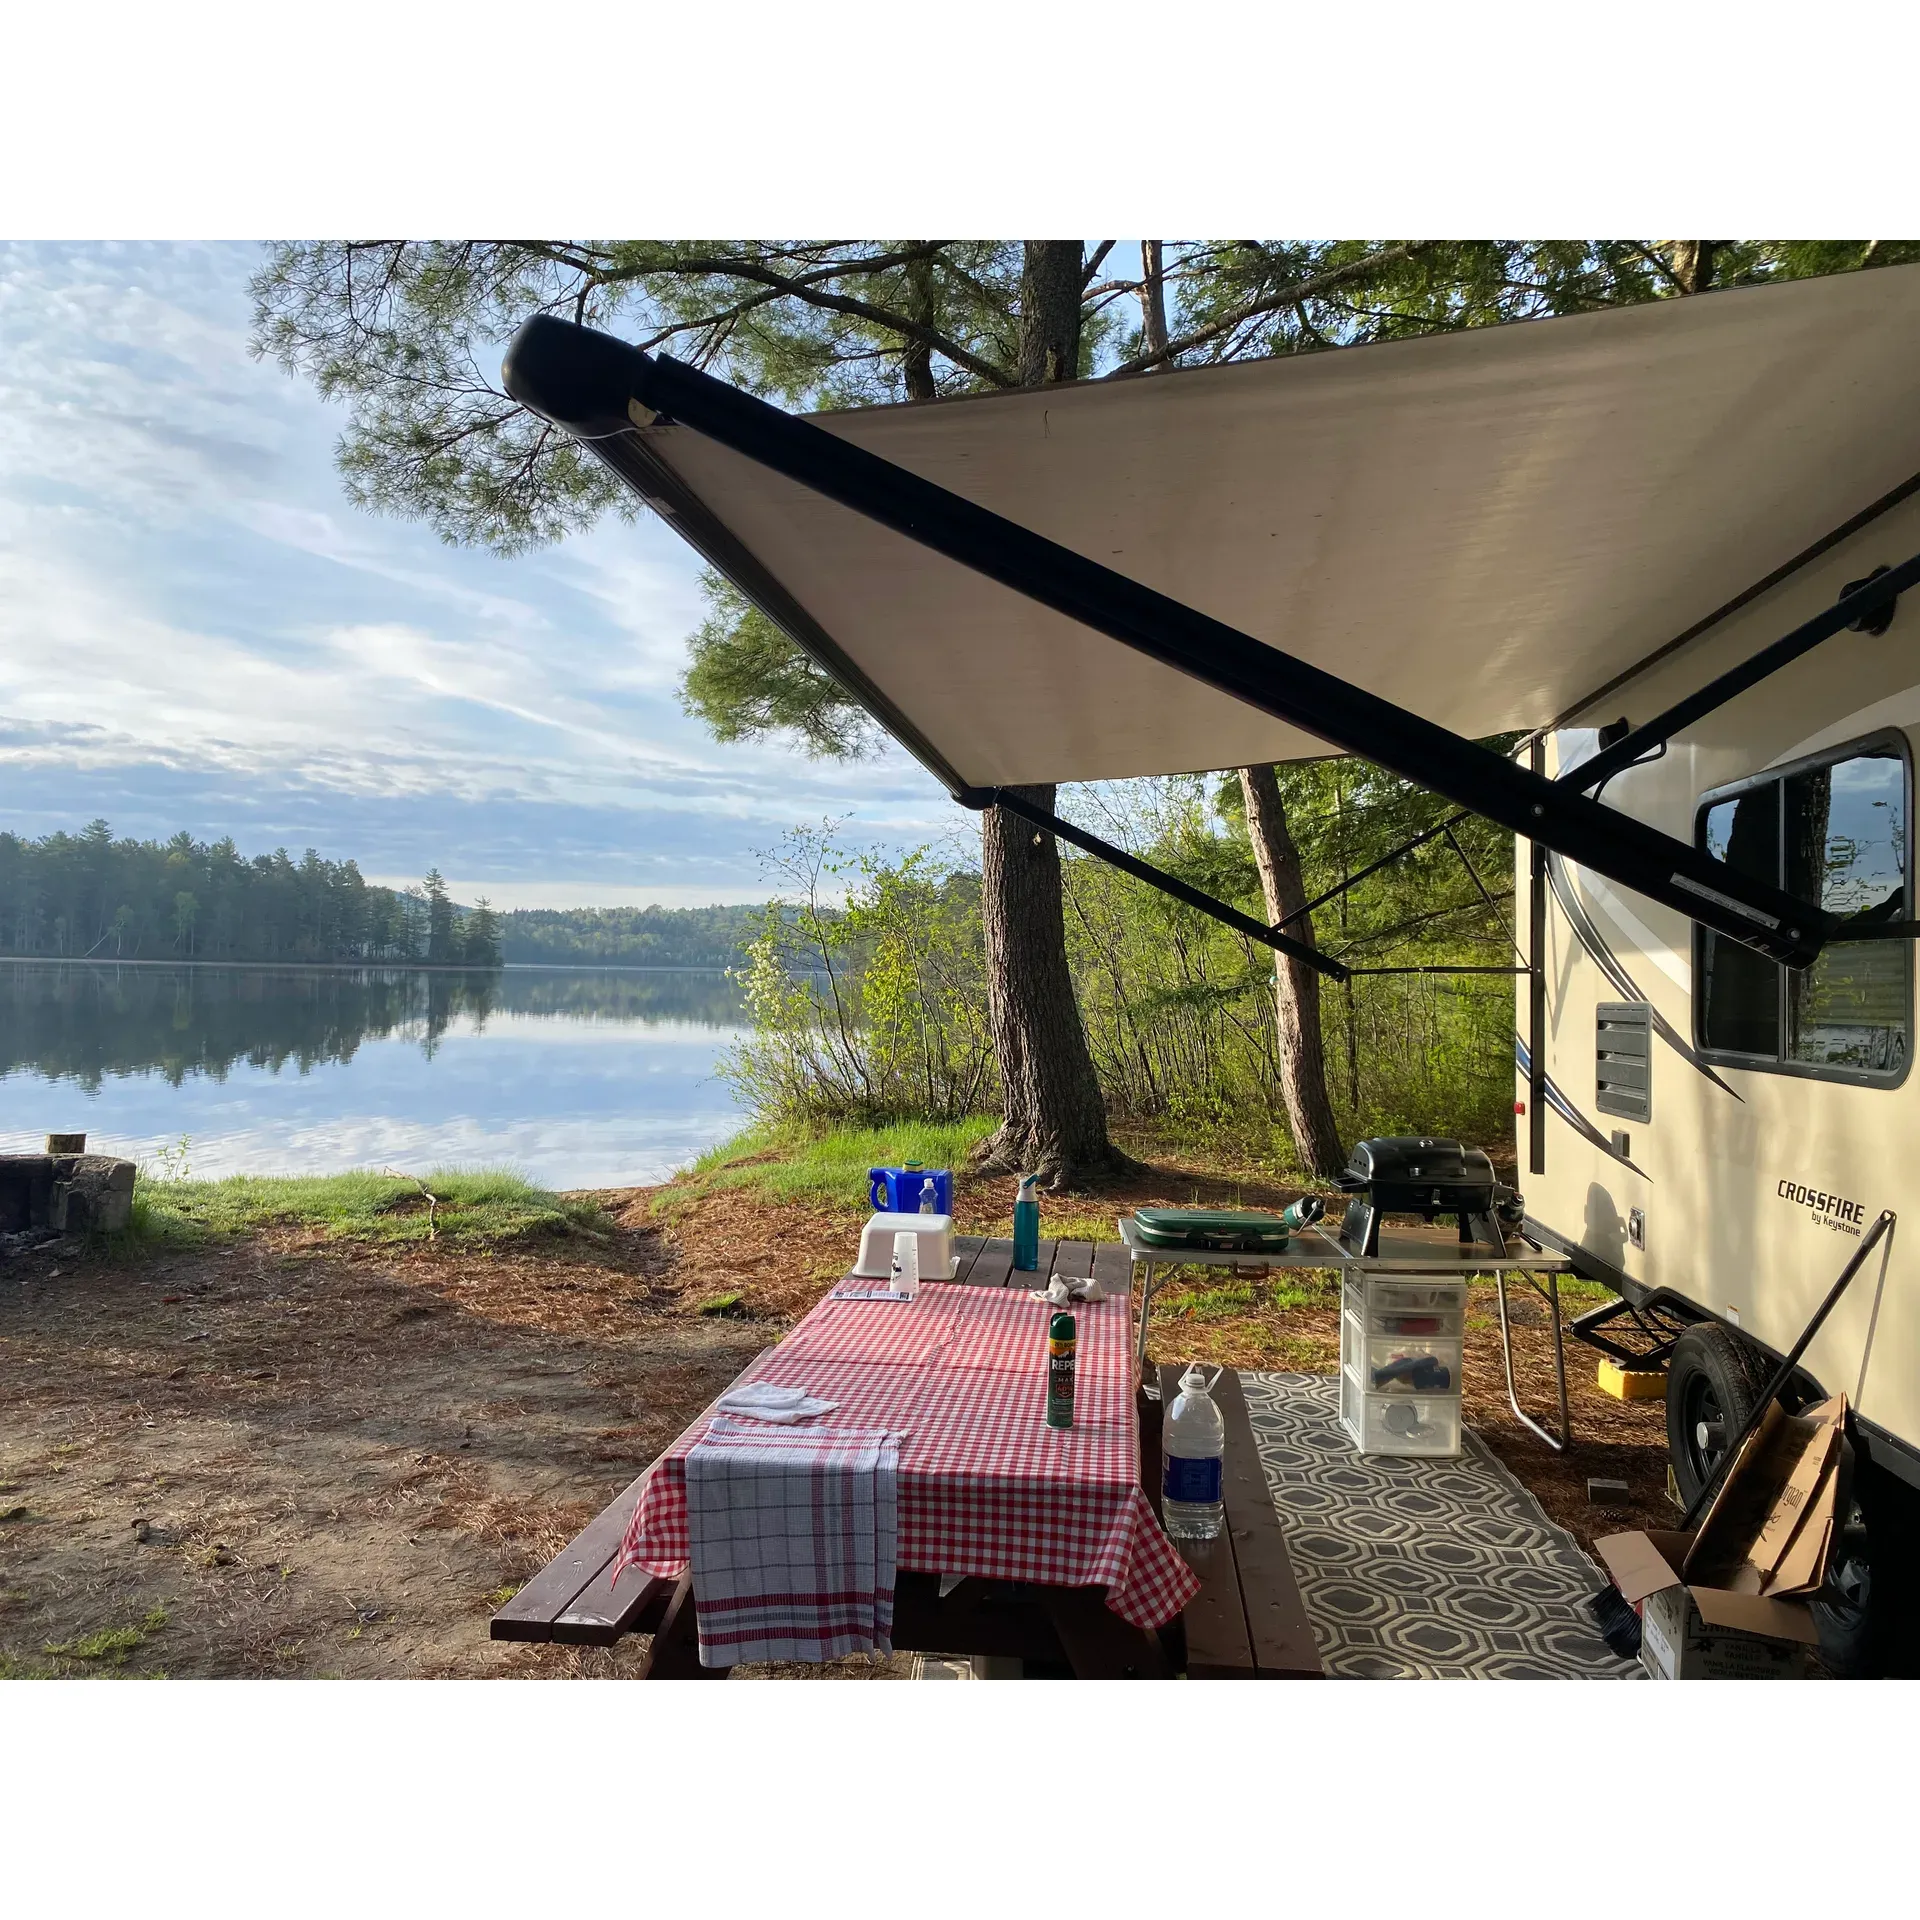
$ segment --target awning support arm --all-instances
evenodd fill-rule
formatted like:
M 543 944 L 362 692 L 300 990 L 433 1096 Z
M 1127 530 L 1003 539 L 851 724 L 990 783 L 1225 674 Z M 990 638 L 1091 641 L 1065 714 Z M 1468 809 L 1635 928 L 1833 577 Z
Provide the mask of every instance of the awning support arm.
M 1884 631 L 1884 625 L 1873 626 L 1875 616 L 1884 612 L 1888 619 L 1897 596 L 1920 582 L 1920 555 L 1856 584 L 1831 607 L 1731 669 L 1559 777 L 1557 784 L 1582 793 L 1598 789 L 1607 779 L 1671 739 L 1677 733 L 1844 630 Z
M 1529 841 L 1528 1040 L 1528 1165 L 1530 1178 L 1546 1174 L 1547 1126 L 1547 1079 L 1545 1059 L 1547 1040 L 1547 1004 L 1546 945 L 1548 918 L 1548 847 L 1535 838 Z M 1544 741 L 1537 735 L 1528 745 L 1531 769 L 1544 778 Z
M 1471 817 L 1469 810 L 1454 813 L 1445 821 L 1420 833 L 1282 918 L 1276 925 L 1282 928 L 1344 894 L 1354 886 L 1427 842 L 1448 832 L 1450 828 Z
M 1436 964 L 1389 967 L 1358 967 L 1350 970 L 1355 977 L 1376 977 L 1390 975 L 1495 975 L 1507 977 L 1526 975 L 1531 971 L 1526 966 L 1506 965 L 1458 965 Z
M 1283 652 L 698 370 L 542 314 L 524 324 L 506 357 L 505 384 L 513 397 L 566 428 L 622 471 L 608 441 L 663 420 L 681 425 L 1061 615 L 1351 753 L 1358 754 L 1713 929 L 1793 966 L 1809 965 L 1828 937 L 1827 913 L 1766 883 L 1733 872 L 1701 850 L 1595 802 L 1338 676 Z
M 1025 799 L 1011 790 L 997 789 L 968 790 L 960 796 L 963 804 L 982 810 L 989 806 L 999 806 L 1250 938 L 1312 967 L 1336 981 L 1346 981 L 1351 970 L 1334 959 L 1208 895 L 1198 889 Z

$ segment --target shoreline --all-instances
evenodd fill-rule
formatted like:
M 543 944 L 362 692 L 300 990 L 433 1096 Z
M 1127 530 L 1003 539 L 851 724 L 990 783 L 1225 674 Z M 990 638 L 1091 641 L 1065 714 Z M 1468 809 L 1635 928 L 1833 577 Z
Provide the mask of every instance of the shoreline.
M 498 969 L 391 960 L 330 961 L 97 958 L 78 956 L 0 954 L 0 964 L 110 968 L 199 968 L 296 972 L 402 972 L 494 976 L 507 972 L 599 972 L 728 974 L 732 968 L 722 965 L 651 965 L 610 962 L 574 963 L 542 962 L 505 962 Z

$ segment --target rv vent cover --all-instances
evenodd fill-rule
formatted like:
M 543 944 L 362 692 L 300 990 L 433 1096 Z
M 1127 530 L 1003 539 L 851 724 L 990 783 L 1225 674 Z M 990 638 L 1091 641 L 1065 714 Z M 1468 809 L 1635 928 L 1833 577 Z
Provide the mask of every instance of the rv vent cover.
M 1596 1104 L 1601 1112 L 1644 1122 L 1651 1120 L 1651 1007 L 1645 1003 L 1602 1003 L 1597 1009 L 1597 1071 Z

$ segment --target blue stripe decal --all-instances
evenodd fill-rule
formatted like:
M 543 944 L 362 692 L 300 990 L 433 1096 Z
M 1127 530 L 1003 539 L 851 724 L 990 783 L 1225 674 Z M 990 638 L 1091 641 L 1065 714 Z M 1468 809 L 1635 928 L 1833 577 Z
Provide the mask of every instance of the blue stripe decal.
M 1609 1138 L 1581 1112 L 1548 1075 L 1545 1080 L 1548 1109 L 1560 1117 L 1590 1144 L 1644 1178 L 1651 1180 L 1651 1176 L 1625 1155 L 1618 1153 Z M 1530 1078 L 1531 1066 L 1529 1049 L 1524 1039 L 1516 1034 L 1515 1051 L 1516 1066 L 1521 1074 Z
M 1649 1005 L 1653 1028 L 1662 1040 L 1708 1080 L 1744 1104 L 1744 1098 L 1701 1058 L 1689 1042 L 1652 1005 L 1606 942 L 1575 894 L 1561 855 L 1548 853 L 1549 885 L 1577 939 L 1623 998 Z

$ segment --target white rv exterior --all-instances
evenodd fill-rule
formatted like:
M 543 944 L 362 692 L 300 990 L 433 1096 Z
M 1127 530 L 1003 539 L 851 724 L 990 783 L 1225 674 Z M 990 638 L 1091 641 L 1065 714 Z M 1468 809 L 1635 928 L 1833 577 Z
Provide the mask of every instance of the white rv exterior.
M 1688 920 L 1554 857 L 1545 935 L 1549 1098 L 1544 1173 L 1530 1170 L 1528 1119 L 1516 1121 L 1526 1214 L 1593 1276 L 1672 1294 L 1780 1357 L 1792 1344 L 1882 1208 L 1900 1217 L 1809 1348 L 1802 1365 L 1824 1389 L 1848 1394 L 1876 1461 L 1920 1485 L 1920 1078 L 1909 1071 L 1915 1032 L 1913 942 L 1899 939 L 1829 950 L 1808 974 L 1780 984 L 1770 1040 L 1762 959 L 1723 961 Z M 1752 860 L 1769 817 L 1786 821 L 1781 861 L 1797 860 L 1801 896 L 1820 842 L 1829 908 L 1912 919 L 1913 742 L 1920 729 L 1920 606 L 1910 594 L 1883 636 L 1843 632 L 1702 720 L 1654 759 L 1610 779 L 1603 801 L 1682 840 Z M 1909 499 L 1705 633 L 1600 698 L 1546 744 L 1550 774 L 1593 752 L 1594 730 L 1625 715 L 1638 725 L 1835 602 L 1847 583 L 1920 552 L 1920 499 Z M 1604 1111 L 1597 1064 L 1600 1009 L 1637 1001 L 1652 1009 L 1647 1117 Z M 1518 925 L 1528 925 L 1531 849 L 1517 847 Z M 1518 1027 L 1523 1058 L 1529 1030 L 1528 981 L 1519 980 Z M 1755 449 L 1793 486 L 1793 458 Z M 1749 796 L 1741 847 L 1728 844 L 1743 792 Z M 1524 1064 L 1517 1078 L 1517 1109 L 1530 1099 Z

